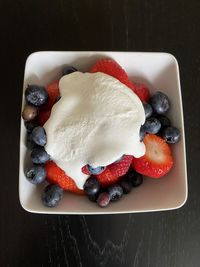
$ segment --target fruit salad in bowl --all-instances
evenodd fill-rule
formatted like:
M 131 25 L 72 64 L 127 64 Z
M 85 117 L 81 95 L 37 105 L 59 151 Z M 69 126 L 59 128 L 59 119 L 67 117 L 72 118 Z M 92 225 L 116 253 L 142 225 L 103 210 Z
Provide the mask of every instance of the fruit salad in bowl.
M 58 208 L 63 202 L 66 194 L 73 195 L 81 202 L 86 199 L 90 205 L 100 210 L 108 210 L 113 204 L 116 208 L 122 200 L 139 191 L 151 179 L 155 185 L 162 179 L 167 179 L 176 162 L 173 149 L 184 137 L 175 121 L 171 120 L 169 115 L 173 105 L 173 99 L 159 88 L 152 90 L 147 84 L 132 80 L 124 69 L 113 57 L 98 58 L 84 71 L 66 61 L 59 78 L 53 79 L 46 85 L 38 83 L 28 83 L 25 87 L 22 114 L 23 123 L 26 130 L 25 141 L 30 157 L 30 161 L 24 165 L 24 178 L 35 187 L 41 188 L 37 198 L 46 209 L 52 210 Z M 71 204 L 66 202 L 66 206 Z

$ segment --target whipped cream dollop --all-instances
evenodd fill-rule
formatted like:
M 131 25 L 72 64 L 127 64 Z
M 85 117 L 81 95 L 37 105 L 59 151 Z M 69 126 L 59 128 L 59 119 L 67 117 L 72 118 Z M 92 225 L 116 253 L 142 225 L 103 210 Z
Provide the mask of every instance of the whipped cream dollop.
M 61 99 L 53 106 L 50 117 L 47 121 L 44 126 L 47 136 L 47 143 L 45 148 L 51 159 L 71 177 L 79 188 L 82 189 L 88 176 L 82 173 L 81 169 L 84 165 L 88 164 L 93 167 L 109 165 L 118 159 L 124 154 L 139 157 L 143 156 L 145 152 L 145 146 L 143 142 L 140 142 L 139 133 L 141 125 L 145 122 L 145 115 L 142 103 L 138 97 L 133 91 L 116 79 L 108 75 L 101 73 L 87 73 L 76 72 L 64 76 L 60 79 L 59 84 Z

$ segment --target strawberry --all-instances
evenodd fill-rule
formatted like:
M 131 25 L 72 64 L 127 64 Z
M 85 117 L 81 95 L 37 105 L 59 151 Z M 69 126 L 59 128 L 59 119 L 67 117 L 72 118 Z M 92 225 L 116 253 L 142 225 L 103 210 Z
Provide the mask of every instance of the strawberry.
M 119 177 L 113 174 L 112 173 L 109 168 L 108 166 L 101 174 L 97 175 L 97 177 L 102 187 L 106 187 L 118 181 L 119 179 Z
M 117 62 L 111 59 L 101 59 L 103 60 L 98 60 L 92 67 L 90 70 L 91 73 L 100 72 L 102 72 L 111 76 L 117 79 L 121 82 L 125 84 L 128 80 L 128 76 L 127 74 Z
M 59 80 L 55 81 L 50 84 L 46 87 L 48 94 L 48 102 L 45 106 L 46 108 L 51 109 L 54 104 L 55 104 L 56 100 L 56 98 L 60 95 L 59 88 L 59 81 L 57 81 Z
M 107 167 L 109 167 L 109 169 L 113 175 L 119 177 L 124 175 L 128 172 L 130 165 L 131 167 L 131 161 L 132 163 L 133 156 L 127 155 L 126 155 L 118 162 L 113 163 Z
M 132 165 L 132 166 L 137 172 L 150 177 L 155 178 L 159 178 L 169 172 L 173 165 L 173 160 L 170 147 L 169 146 L 162 138 L 153 134 L 149 134 L 147 135 L 146 135 L 143 141 L 146 147 L 146 151 L 145 155 L 139 158 L 133 158 Z
M 148 102 L 150 97 L 149 89 L 144 85 L 142 84 L 135 84 L 129 80 L 128 76 L 127 74 L 119 64 L 115 61 L 111 59 L 102 59 L 100 60 L 99 60 L 94 64 L 90 70 L 91 73 L 100 72 L 102 72 L 111 76 L 117 79 L 128 87 L 132 90 L 133 90 L 135 94 L 139 97 L 142 102 Z
M 79 189 L 76 185 L 73 179 L 66 175 L 64 171 L 56 165 L 56 163 L 52 161 L 50 161 L 45 164 L 45 168 L 47 177 L 47 179 L 50 183 L 57 184 L 62 188 L 67 191 L 68 191 L 81 195 L 85 194 L 84 193 L 84 191 Z
M 89 175 L 90 175 L 90 173 L 87 167 L 87 165 L 86 165 L 84 166 L 83 166 L 81 170 L 84 174 Z
M 50 116 L 51 112 L 51 110 L 45 108 L 41 108 L 41 109 L 37 117 L 37 121 L 40 126 L 43 126 Z
M 150 93 L 148 87 L 146 85 L 139 83 L 135 84 L 137 83 L 134 84 L 134 89 L 133 89 L 134 91 L 140 99 L 143 103 L 144 102 L 148 103 L 150 98 Z

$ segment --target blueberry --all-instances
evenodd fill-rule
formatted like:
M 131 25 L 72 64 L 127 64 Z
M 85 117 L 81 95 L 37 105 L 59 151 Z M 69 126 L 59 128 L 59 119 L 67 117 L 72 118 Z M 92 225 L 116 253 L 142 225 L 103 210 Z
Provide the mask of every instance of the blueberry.
M 146 103 L 143 103 L 143 105 L 145 113 L 145 118 L 148 118 L 152 115 L 153 111 L 153 110 L 150 104 Z
M 46 177 L 46 173 L 45 168 L 41 165 L 35 165 L 31 167 L 26 169 L 25 171 L 25 175 L 28 181 L 32 183 L 33 184 L 39 184 L 43 182 L 44 181 Z
M 88 195 L 88 199 L 92 202 L 96 202 L 98 197 L 98 193 L 96 194 Z
M 98 193 L 100 189 L 100 184 L 98 180 L 95 176 L 94 177 L 93 175 L 89 177 L 86 181 L 84 185 L 84 189 L 88 196 L 89 195 L 94 195 Z
M 35 119 L 38 114 L 38 108 L 30 105 L 26 105 L 24 108 L 23 112 L 22 113 L 22 118 L 26 121 L 31 121 Z
M 91 167 L 93 166 L 87 165 L 88 171 L 91 173 L 89 174 L 97 175 L 101 173 L 105 170 L 105 167 L 101 166 L 95 168 Z
M 130 170 L 126 175 L 127 179 L 131 182 L 133 187 L 137 187 L 143 183 L 143 176 L 135 171 L 134 170 Z
M 38 145 L 40 146 L 44 146 L 46 144 L 47 140 L 46 132 L 45 131 L 43 127 L 39 126 L 35 128 L 34 128 L 32 132 L 31 137 L 33 141 L 34 142 Z
M 61 188 L 57 185 L 49 184 L 51 185 L 46 186 L 42 194 L 42 201 L 45 206 L 49 207 L 53 207 L 57 206 L 63 195 L 63 189 Z
M 160 115 L 156 117 L 160 122 L 161 124 L 161 128 L 163 129 L 167 127 L 171 126 L 171 123 L 169 118 L 163 115 Z
M 31 135 L 31 133 L 27 133 L 26 140 L 26 146 L 29 150 L 33 150 L 36 146 L 36 145 L 33 141 Z
M 24 124 L 27 130 L 27 133 L 32 133 L 33 129 L 38 126 L 37 122 L 33 121 L 25 121 L 25 123 Z
M 140 129 L 140 134 L 139 132 L 140 138 L 141 143 L 142 142 L 146 134 L 146 130 L 144 125 L 142 125 Z
M 170 106 L 169 100 L 167 96 L 163 93 L 159 91 L 157 92 L 151 97 L 150 102 L 151 105 L 154 111 L 158 114 L 164 114 L 169 110 Z
M 115 184 L 113 185 L 108 187 L 108 193 L 110 197 L 111 202 L 112 201 L 115 201 L 121 198 L 123 194 L 123 190 L 121 186 L 117 184 Z
M 97 202 L 99 206 L 103 208 L 104 207 L 108 206 L 108 205 L 110 202 L 110 196 L 107 192 L 103 192 L 100 194 L 99 195 L 97 199 Z
M 50 157 L 44 149 L 43 147 L 37 146 L 32 150 L 31 154 L 31 158 L 33 163 L 38 164 L 43 164 L 47 162 L 50 158 Z
M 154 117 L 149 117 L 151 118 L 146 119 L 144 126 L 144 128 L 147 133 L 154 134 L 158 133 L 161 128 L 161 124 L 159 120 L 158 119 Z
M 48 98 L 48 94 L 45 88 L 46 87 L 35 85 L 29 85 L 26 90 L 25 93 L 25 95 L 27 102 L 35 106 L 40 106 L 46 103 L 47 103 Z
M 119 184 L 122 188 L 123 189 L 123 193 L 128 194 L 132 189 L 132 184 L 130 180 L 125 177 L 123 178 L 122 179 L 119 183 Z
M 179 142 L 181 135 L 180 130 L 175 127 L 171 126 L 170 127 L 166 127 L 162 132 L 162 136 L 167 143 L 173 143 L 171 144 Z
M 71 66 L 67 66 L 65 67 L 64 67 L 62 72 L 63 76 L 66 75 L 70 74 L 77 71 L 77 69 Z

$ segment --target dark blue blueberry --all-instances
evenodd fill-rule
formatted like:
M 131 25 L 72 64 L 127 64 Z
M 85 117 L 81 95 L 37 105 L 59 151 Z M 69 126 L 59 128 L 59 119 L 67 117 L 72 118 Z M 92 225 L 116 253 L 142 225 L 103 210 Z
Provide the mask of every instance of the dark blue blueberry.
M 70 74 L 77 71 L 77 69 L 71 66 L 67 66 L 65 67 L 64 67 L 62 72 L 63 76 L 66 75 Z
M 173 144 L 179 142 L 181 135 L 180 130 L 175 127 L 171 126 L 166 128 L 162 131 L 162 136 L 167 143 L 171 143 Z
M 37 146 L 32 150 L 31 154 L 31 158 L 33 163 L 38 164 L 43 164 L 50 160 L 50 157 L 44 149 L 43 147 Z
M 31 137 L 33 141 L 34 142 L 38 145 L 40 146 L 44 146 L 46 144 L 47 140 L 46 132 L 45 131 L 43 127 L 39 126 L 35 128 L 34 128 L 32 132 Z
M 57 206 L 63 195 L 63 189 L 61 188 L 57 185 L 49 184 L 51 185 L 46 186 L 42 194 L 42 201 L 45 206 L 49 207 L 53 207 Z
M 108 205 L 110 202 L 110 196 L 107 192 L 104 192 L 100 193 L 97 199 L 97 203 L 100 207 L 104 208 L 104 207 L 108 206 Z
M 169 100 L 167 96 L 163 93 L 159 91 L 157 92 L 151 97 L 150 102 L 151 105 L 154 111 L 158 114 L 164 114 L 169 110 L 170 106 Z
M 119 185 L 122 187 L 123 191 L 123 193 L 128 194 L 132 189 L 132 184 L 130 180 L 126 178 L 126 176 L 122 178 L 120 182 L 119 180 Z
M 115 184 L 113 185 L 108 187 L 108 193 L 110 197 L 111 202 L 112 201 L 115 201 L 121 198 L 123 194 L 123 190 L 121 186 L 117 184 Z
M 140 134 L 139 132 L 140 136 L 140 141 L 142 142 L 146 134 L 146 130 L 144 125 L 142 125 L 140 129 Z
M 46 87 L 35 85 L 28 85 L 28 86 L 25 92 L 25 95 L 27 102 L 35 106 L 40 106 L 46 103 L 47 103 L 48 98 L 48 94 L 45 88 Z
M 91 167 L 93 166 L 87 165 L 88 171 L 91 173 L 89 174 L 97 175 L 101 173 L 105 170 L 105 167 L 101 166 L 95 168 Z
M 25 121 L 24 124 L 27 130 L 27 133 L 32 133 L 33 129 L 38 126 L 38 123 L 34 121 Z
M 158 133 L 161 128 L 161 124 L 159 120 L 158 119 L 154 117 L 149 117 L 151 118 L 146 119 L 144 126 L 144 128 L 147 133 L 154 134 Z
M 145 118 L 148 118 L 152 115 L 153 111 L 153 110 L 150 104 L 146 103 L 143 103 L 143 105 L 145 113 Z
M 46 177 L 46 173 L 45 168 L 41 165 L 35 165 L 31 167 L 30 167 L 25 170 L 25 175 L 28 181 L 32 183 L 33 184 L 38 184 L 42 183 L 45 179 Z
M 133 187 L 137 187 L 143 183 L 143 176 L 135 171 L 134 170 L 130 170 L 126 175 L 126 177 L 131 183 Z
M 155 117 L 160 121 L 161 125 L 161 129 L 163 129 L 167 127 L 171 126 L 171 122 L 170 122 L 169 118 L 163 115 L 159 115 Z
M 26 146 L 29 150 L 33 150 L 36 146 L 36 145 L 33 141 L 31 135 L 31 133 L 27 133 L 26 140 Z
M 84 185 L 84 189 L 88 196 L 89 195 L 95 195 L 99 192 L 100 188 L 100 184 L 98 180 L 95 176 L 94 177 L 93 175 L 89 177 L 86 181 Z

